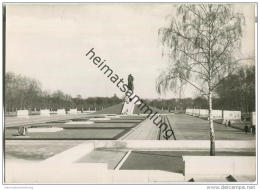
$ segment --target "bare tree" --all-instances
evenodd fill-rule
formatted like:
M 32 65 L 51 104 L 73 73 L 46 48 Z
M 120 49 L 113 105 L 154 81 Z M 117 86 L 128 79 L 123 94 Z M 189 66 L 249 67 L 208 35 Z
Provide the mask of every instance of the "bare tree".
M 238 49 L 239 51 L 242 34 L 242 24 L 244 24 L 244 19 L 243 15 L 239 13 L 235 13 L 234 8 L 229 4 L 183 4 L 176 7 L 177 15 L 172 16 L 168 26 L 159 29 L 159 36 L 164 48 L 164 56 L 169 56 L 170 64 L 166 71 L 162 72 L 158 78 L 156 87 L 159 94 L 163 91 L 174 89 L 177 85 L 189 84 L 196 88 L 199 92 L 207 97 L 208 101 L 210 136 L 210 155 L 215 156 L 215 137 L 212 112 L 212 95 L 216 87 L 227 77 L 232 73 L 242 59 L 238 59 L 234 54 Z

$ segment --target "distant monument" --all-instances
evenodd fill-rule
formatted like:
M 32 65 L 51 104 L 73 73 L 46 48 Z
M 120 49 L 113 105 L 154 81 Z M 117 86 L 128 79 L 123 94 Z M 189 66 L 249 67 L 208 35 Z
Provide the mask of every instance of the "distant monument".
M 134 90 L 134 87 L 133 82 L 134 78 L 130 73 L 128 76 L 128 89 L 132 91 Z
M 127 87 L 128 85 L 128 90 L 131 90 L 133 93 L 134 87 L 133 82 L 134 78 L 130 73 L 128 76 L 128 83 Z M 131 103 L 131 99 L 127 96 L 125 96 L 125 102 L 129 103 L 130 101 Z

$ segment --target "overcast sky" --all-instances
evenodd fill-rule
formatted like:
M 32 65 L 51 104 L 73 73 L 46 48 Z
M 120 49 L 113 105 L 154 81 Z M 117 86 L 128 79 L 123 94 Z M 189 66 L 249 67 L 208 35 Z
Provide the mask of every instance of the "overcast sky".
M 143 98 L 174 97 L 174 93 L 169 93 L 165 96 L 159 96 L 155 90 L 155 81 L 160 72 L 167 65 L 167 59 L 161 57 L 162 50 L 158 38 L 158 29 L 166 24 L 166 16 L 173 12 L 172 4 L 83 4 L 29 5 L 31 4 L 17 5 L 13 4 L 7 6 L 6 45 L 6 71 L 10 71 L 37 79 L 41 82 L 43 88 L 52 92 L 58 89 L 73 96 L 80 94 L 84 97 L 99 96 L 111 96 L 115 93 L 122 98 L 122 92 L 101 73 L 84 55 L 93 47 L 98 56 L 106 60 L 106 64 L 110 66 L 116 73 L 127 81 L 127 75 L 131 73 L 134 77 L 134 83 L 136 94 Z M 244 26 L 244 33 L 242 44 L 241 55 L 248 56 L 252 56 L 254 51 L 254 28 L 254 10 L 252 6 L 244 4 L 237 9 L 243 12 L 246 18 L 246 26 Z M 185 92 L 185 97 L 194 96 L 194 91 L 190 86 Z

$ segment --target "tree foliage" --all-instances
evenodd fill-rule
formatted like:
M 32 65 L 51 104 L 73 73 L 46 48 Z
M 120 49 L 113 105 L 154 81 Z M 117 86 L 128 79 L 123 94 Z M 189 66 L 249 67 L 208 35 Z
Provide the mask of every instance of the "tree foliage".
M 13 112 L 19 109 L 26 109 L 33 110 L 48 109 L 55 110 L 63 108 L 68 109 L 73 108 L 77 108 L 80 110 L 90 110 L 88 109 L 95 110 L 93 109 L 100 110 L 107 107 L 114 105 L 123 101 L 115 95 L 112 97 L 91 97 L 84 99 L 79 95 L 74 98 L 70 95 L 63 92 L 59 90 L 55 91 L 52 93 L 42 89 L 40 82 L 34 79 L 26 77 L 9 72 L 5 73 L 5 97 L 4 106 L 6 112 Z
M 226 77 L 237 67 L 240 60 L 235 57 L 234 54 L 240 48 L 242 33 L 242 25 L 244 22 L 244 18 L 242 14 L 234 12 L 231 4 L 190 4 L 188 5 L 184 4 L 177 7 L 177 15 L 173 15 L 170 20 L 170 24 L 167 26 L 159 29 L 159 36 L 164 48 L 164 55 L 169 57 L 170 63 L 167 69 L 158 77 L 157 84 L 157 91 L 160 93 L 165 90 L 172 89 L 182 84 L 188 83 L 206 95 L 209 90 L 214 90 L 222 79 Z M 206 86 L 202 86 L 202 84 L 206 84 Z
M 250 66 L 240 68 L 237 72 L 231 75 L 227 78 L 221 82 L 221 83 L 217 88 L 215 93 L 219 96 L 218 97 L 215 102 L 216 106 L 220 108 L 220 109 L 233 110 L 240 110 L 243 112 L 250 112 L 255 111 L 255 67 L 252 65 L 248 65 Z

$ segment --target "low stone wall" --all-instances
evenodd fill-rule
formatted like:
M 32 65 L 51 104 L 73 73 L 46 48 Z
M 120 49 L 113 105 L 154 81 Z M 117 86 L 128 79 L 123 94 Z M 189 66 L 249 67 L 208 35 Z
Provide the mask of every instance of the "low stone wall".
M 221 118 L 225 121 L 240 120 L 241 120 L 241 111 L 235 111 L 223 110 L 223 118 Z
M 228 175 L 237 176 L 256 176 L 256 157 L 252 156 L 230 156 L 226 157 L 222 156 L 183 156 L 183 158 L 185 162 L 185 177 L 190 178 L 209 178 L 213 176 L 215 177 L 220 176 L 230 176 Z
M 237 111 L 221 110 L 212 110 L 212 115 L 214 120 L 218 120 L 222 119 L 224 121 L 230 121 L 241 120 L 241 111 Z M 186 114 L 189 115 L 205 118 L 209 117 L 209 113 L 208 109 L 186 109 Z M 253 115 L 256 112 L 252 112 L 252 120 L 254 117 L 255 119 L 255 114 L 253 117 Z
M 252 112 L 251 115 L 252 125 L 255 126 L 256 126 L 256 112 Z
M 70 114 L 78 114 L 77 109 L 71 109 L 67 112 Z
M 66 115 L 66 113 L 65 109 L 58 109 L 57 112 L 58 115 Z
M 198 109 L 194 109 L 193 112 L 193 116 L 197 116 L 197 118 L 200 114 L 200 110 Z
M 43 116 L 50 116 L 50 110 L 48 109 L 42 109 L 44 110 L 40 110 L 40 115 Z
M 208 109 L 200 109 L 199 112 L 199 117 L 208 117 L 209 116 L 209 112 Z
M 186 109 L 185 113 L 188 115 L 192 115 L 193 113 L 193 109 Z
M 17 110 L 17 117 L 28 118 L 29 116 L 29 111 L 27 110 Z
M 213 119 L 215 120 L 218 119 L 222 119 L 222 110 L 212 110 Z

